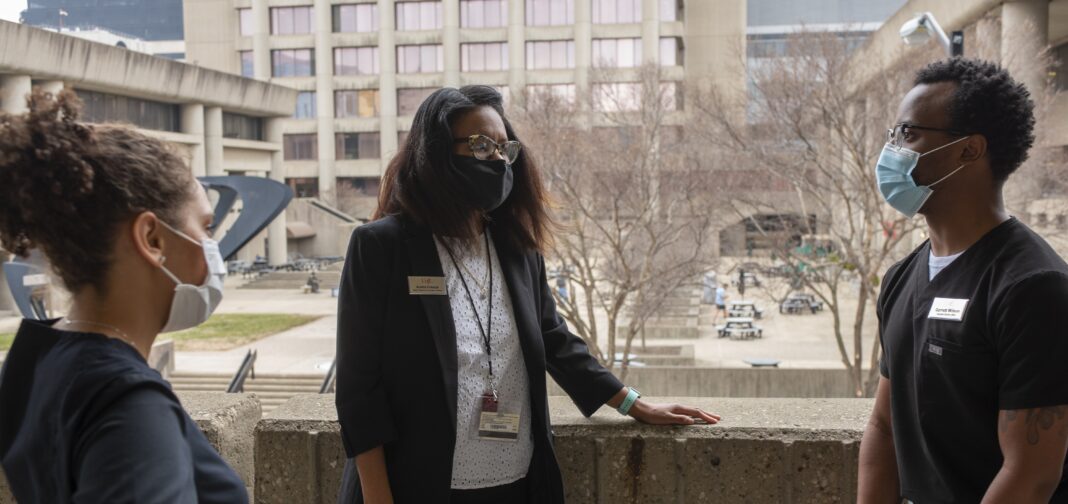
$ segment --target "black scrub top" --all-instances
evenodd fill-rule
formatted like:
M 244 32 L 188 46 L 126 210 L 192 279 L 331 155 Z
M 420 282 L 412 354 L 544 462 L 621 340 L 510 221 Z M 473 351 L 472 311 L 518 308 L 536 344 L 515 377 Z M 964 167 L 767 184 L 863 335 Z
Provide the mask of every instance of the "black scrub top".
M 1068 266 L 1044 240 L 1017 220 L 1011 219 L 994 228 L 929 282 L 930 243 L 925 243 L 886 273 L 877 307 L 884 354 L 880 366 L 882 375 L 890 380 L 892 424 L 902 496 L 918 504 L 979 502 L 1003 464 L 996 424 L 999 410 L 1025 409 L 1068 404 Z M 1068 470 L 1064 474 L 1051 502 L 1068 502 Z M 967 300 L 962 313 L 955 310 L 961 303 L 947 300 Z
M 220 457 L 182 407 L 166 381 L 127 343 L 98 334 L 60 331 L 50 327 L 55 321 L 23 320 L 0 375 L 0 461 L 16 500 L 21 504 L 46 503 L 248 503 L 248 498 L 244 483 Z

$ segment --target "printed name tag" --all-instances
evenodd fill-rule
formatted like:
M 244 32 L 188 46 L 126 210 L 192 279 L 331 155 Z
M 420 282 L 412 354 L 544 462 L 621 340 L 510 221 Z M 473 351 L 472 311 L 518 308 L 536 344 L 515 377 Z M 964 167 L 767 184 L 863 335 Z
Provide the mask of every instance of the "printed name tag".
M 446 286 L 444 277 L 413 276 L 408 277 L 410 295 L 447 295 Z
M 965 299 L 935 298 L 928 316 L 929 319 L 956 321 L 962 321 L 965 310 L 969 300 Z

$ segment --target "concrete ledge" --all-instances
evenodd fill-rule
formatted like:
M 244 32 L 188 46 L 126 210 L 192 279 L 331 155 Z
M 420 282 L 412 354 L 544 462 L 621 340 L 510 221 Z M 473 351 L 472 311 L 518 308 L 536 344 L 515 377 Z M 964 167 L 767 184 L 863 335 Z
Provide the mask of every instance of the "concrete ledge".
M 775 399 L 651 398 L 659 402 L 683 402 L 724 415 L 724 423 L 715 426 L 657 427 L 638 424 L 605 408 L 591 419 L 583 418 L 568 398 L 552 396 L 550 403 L 558 456 L 564 476 L 567 503 L 606 503 L 789 502 L 855 502 L 856 472 L 859 441 L 873 405 L 870 399 Z M 292 502 L 335 503 L 344 458 L 332 395 L 306 395 L 295 397 L 262 420 L 256 429 L 256 503 Z
M 244 481 L 251 497 L 255 487 L 254 440 L 253 436 L 255 427 L 261 416 L 261 404 L 254 394 L 232 394 L 216 392 L 183 392 L 178 394 L 181 403 L 212 445 Z
M 770 397 L 793 398 L 854 398 L 852 385 L 845 368 L 782 368 L 658 366 L 632 367 L 627 370 L 626 382 L 650 396 L 713 397 Z M 550 396 L 564 396 L 564 392 L 551 378 L 548 382 L 548 392 Z
M 150 367 L 157 370 L 165 380 L 170 378 L 174 371 L 175 365 L 175 345 L 172 339 L 161 340 L 156 341 L 151 348 L 147 361 Z

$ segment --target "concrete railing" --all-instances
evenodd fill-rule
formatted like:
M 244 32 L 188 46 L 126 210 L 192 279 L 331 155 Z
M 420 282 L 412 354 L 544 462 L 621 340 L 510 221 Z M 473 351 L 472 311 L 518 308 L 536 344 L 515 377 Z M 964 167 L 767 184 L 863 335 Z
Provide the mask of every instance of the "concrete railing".
M 849 376 L 844 368 L 773 368 L 686 366 L 633 366 L 628 369 L 625 382 L 650 396 L 723 397 L 804 398 L 854 398 L 853 387 Z M 565 393 L 553 380 L 548 379 L 548 392 L 550 396 L 561 396 Z
M 604 408 L 590 420 L 582 417 L 568 399 L 554 396 L 550 401 L 558 454 L 565 481 L 568 504 L 739 502 L 826 503 L 855 501 L 857 457 L 861 435 L 873 402 L 862 399 L 724 399 L 698 398 L 653 400 L 688 403 L 723 415 L 724 421 L 718 426 L 659 427 L 642 425 Z M 298 395 L 263 419 L 256 428 L 256 503 L 334 503 L 336 499 L 344 458 L 332 396 Z

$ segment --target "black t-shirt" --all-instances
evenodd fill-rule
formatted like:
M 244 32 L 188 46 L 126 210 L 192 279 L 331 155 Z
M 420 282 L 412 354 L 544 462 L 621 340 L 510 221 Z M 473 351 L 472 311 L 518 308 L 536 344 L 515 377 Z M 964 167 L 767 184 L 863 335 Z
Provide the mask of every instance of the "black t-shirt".
M 108 503 L 248 503 L 248 498 L 244 483 L 216 452 L 180 404 L 168 385 L 129 344 L 97 334 L 59 331 L 50 327 L 55 321 L 23 321 L 0 374 L 0 461 L 19 504 Z
M 1003 464 L 998 438 L 997 419 L 999 410 L 1025 409 L 1068 404 L 1068 333 L 1068 266 L 1046 242 L 1017 220 L 1011 219 L 993 229 L 929 282 L 929 242 L 886 272 L 878 305 L 884 355 L 880 365 L 882 375 L 890 380 L 893 435 L 903 496 L 919 504 L 979 502 Z M 1068 502 L 1068 474 L 1066 470 L 1051 502 Z

